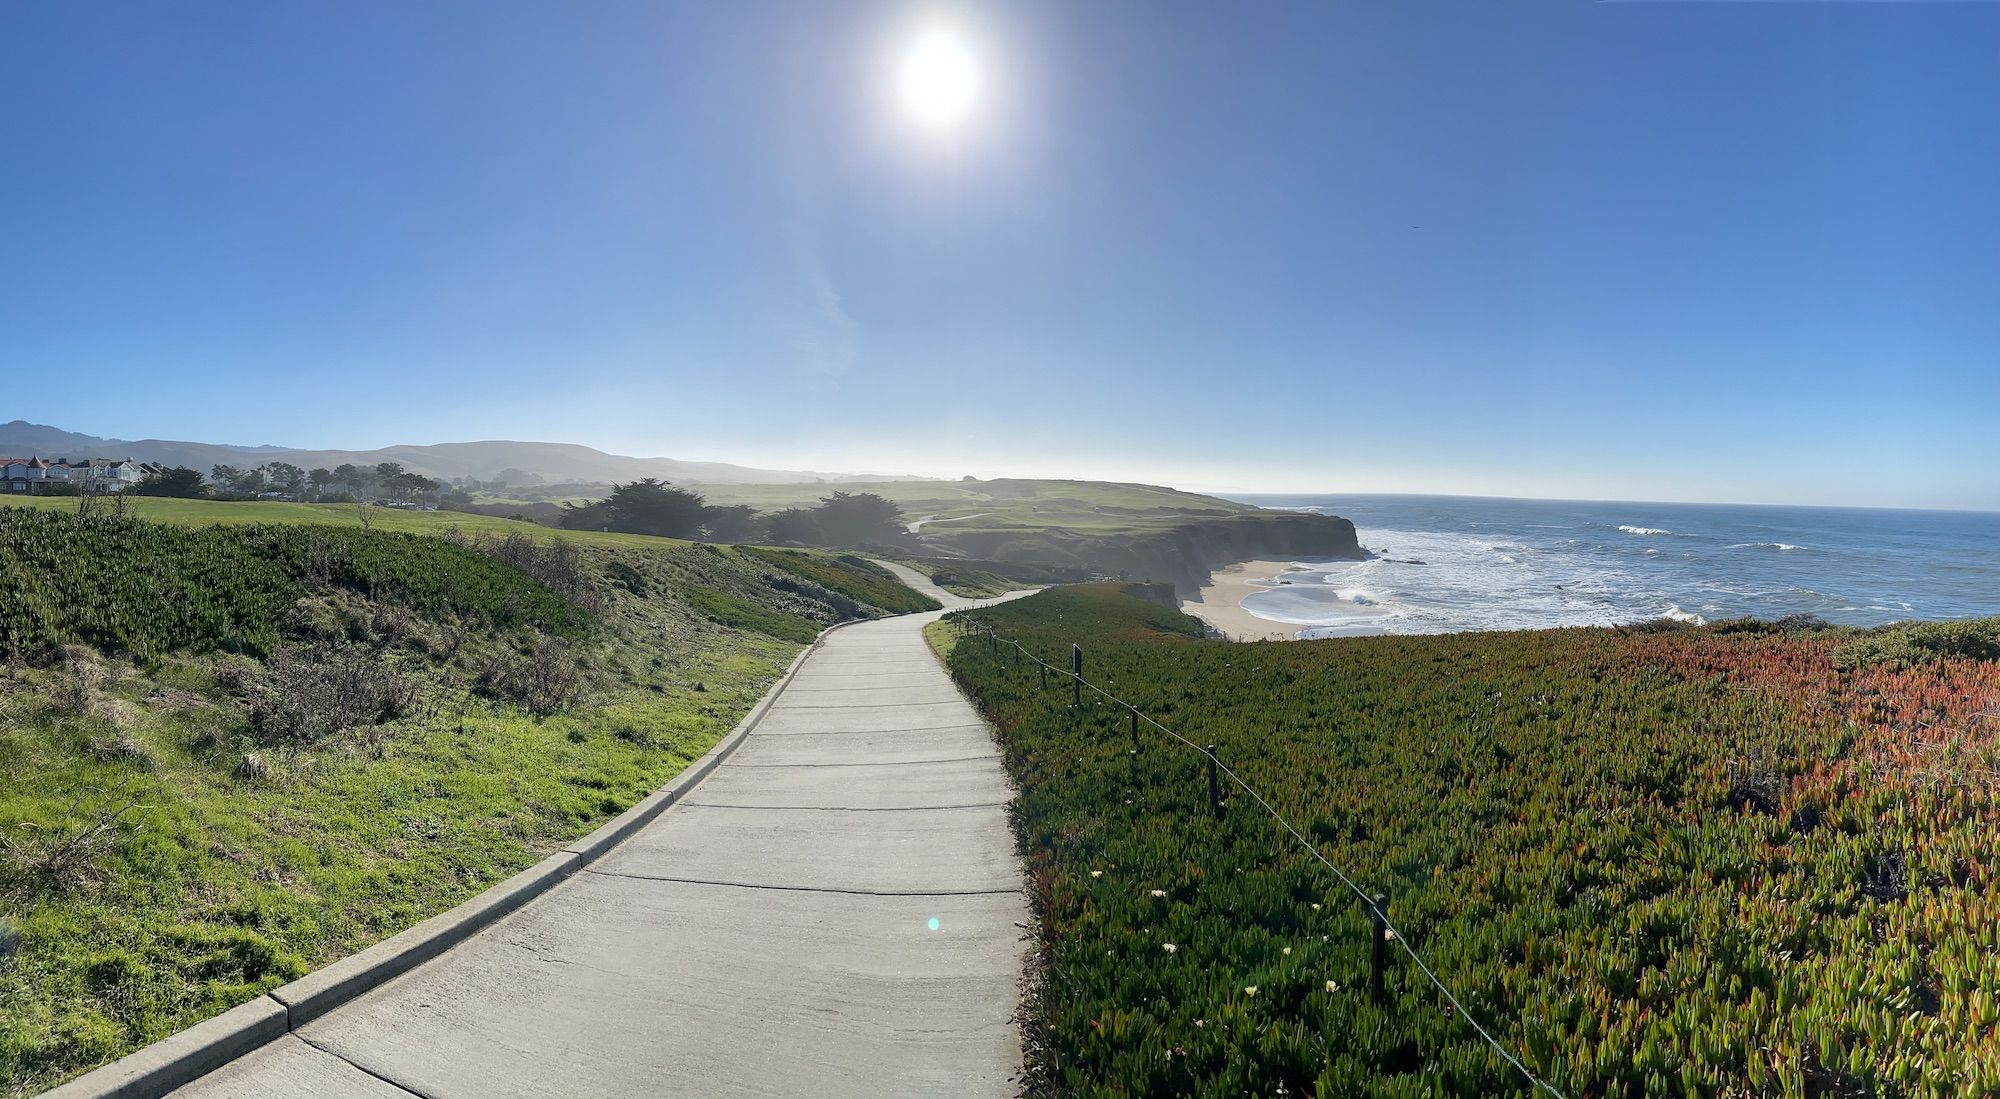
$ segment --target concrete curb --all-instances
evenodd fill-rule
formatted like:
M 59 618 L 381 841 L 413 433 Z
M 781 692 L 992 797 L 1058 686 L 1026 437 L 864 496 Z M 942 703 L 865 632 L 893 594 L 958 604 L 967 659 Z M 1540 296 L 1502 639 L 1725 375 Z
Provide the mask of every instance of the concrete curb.
M 441 954 L 543 894 L 651 822 L 734 753 L 792 681 L 803 663 L 834 631 L 857 623 L 843 622 L 823 630 L 792 662 L 774 685 L 727 735 L 667 784 L 589 834 L 532 867 L 432 918 L 301 978 L 41 1094 L 40 1099 L 159 1099 Z
M 266 994 L 42 1094 L 44 1099 L 154 1099 L 195 1080 L 214 1069 L 288 1033 L 286 1008 Z
M 451 909 L 266 994 L 286 1010 L 288 1030 L 295 1029 L 359 995 L 435 957 L 568 878 L 581 866 L 577 855 L 564 850 Z

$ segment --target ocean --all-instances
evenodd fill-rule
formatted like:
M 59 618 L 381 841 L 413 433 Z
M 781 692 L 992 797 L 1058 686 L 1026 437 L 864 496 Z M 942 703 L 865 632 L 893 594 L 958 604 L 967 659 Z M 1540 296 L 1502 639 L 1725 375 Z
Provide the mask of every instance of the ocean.
M 1423 633 L 1625 623 L 1667 617 L 1693 622 L 1747 616 L 1816 615 L 1838 624 L 1871 625 L 1903 620 L 2000 615 L 2000 513 L 1808 507 L 1554 501 L 1465 497 L 1378 495 L 1322 496 L 1260 495 L 1233 498 L 1267 507 L 1321 512 L 1350 518 L 1373 559 L 1357 562 L 1302 561 L 1306 571 L 1286 573 L 1289 584 L 1246 597 L 1241 605 L 1259 617 L 1308 627 L 1302 637 L 1368 632 Z

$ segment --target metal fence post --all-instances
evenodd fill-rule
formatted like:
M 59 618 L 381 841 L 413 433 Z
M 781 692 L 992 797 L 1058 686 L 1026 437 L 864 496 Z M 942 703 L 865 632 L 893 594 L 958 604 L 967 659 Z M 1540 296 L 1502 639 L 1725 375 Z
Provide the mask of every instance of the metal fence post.
M 1073 644 L 1073 662 L 1074 694 L 1073 701 L 1076 706 L 1080 707 L 1083 670 L 1083 656 L 1080 645 Z
M 1215 745 L 1211 744 L 1205 748 L 1208 793 L 1213 815 L 1219 819 L 1223 816 L 1223 810 L 1218 775 L 1218 767 Z
M 1389 930 L 1381 909 L 1386 903 L 1386 895 L 1378 893 L 1372 896 L 1373 903 L 1366 911 L 1372 927 L 1370 989 L 1373 1000 L 1378 1004 L 1386 1003 L 1384 976 L 1387 960 L 1387 945 Z
M 1048 684 L 1048 666 L 1046 662 L 1037 660 L 1040 666 L 1041 688 L 1046 691 Z
M 1130 729 L 1131 751 L 1136 754 L 1140 751 L 1139 726 L 1140 716 L 1137 707 L 1133 705 L 1130 709 Z

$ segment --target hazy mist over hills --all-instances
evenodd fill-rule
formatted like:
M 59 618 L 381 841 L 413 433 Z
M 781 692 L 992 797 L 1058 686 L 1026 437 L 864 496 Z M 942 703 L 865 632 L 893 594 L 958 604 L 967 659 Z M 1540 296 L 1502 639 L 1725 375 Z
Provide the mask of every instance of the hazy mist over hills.
M 162 464 L 187 466 L 205 472 L 217 464 L 239 465 L 283 461 L 307 468 L 396 462 L 413 471 L 438 478 L 472 477 L 488 481 L 509 470 L 530 474 L 547 483 L 627 481 L 647 477 L 676 481 L 728 484 L 786 483 L 821 479 L 830 481 L 883 479 L 886 475 L 863 475 L 794 470 L 759 469 L 726 463 L 609 454 L 580 444 L 499 440 L 396 446 L 367 450 L 316 450 L 263 444 L 252 446 L 155 439 L 129 440 L 105 438 L 17 420 L 0 425 L 0 456 L 125 457 Z

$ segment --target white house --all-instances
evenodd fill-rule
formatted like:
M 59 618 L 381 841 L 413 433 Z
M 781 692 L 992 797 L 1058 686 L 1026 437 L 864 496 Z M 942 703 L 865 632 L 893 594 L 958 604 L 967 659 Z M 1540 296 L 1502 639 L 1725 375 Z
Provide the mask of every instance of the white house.
M 97 458 L 74 460 L 46 460 L 35 457 L 0 459 L 0 492 L 29 493 L 49 491 L 57 486 L 78 485 L 101 491 L 122 492 L 159 469 L 155 466 L 135 462 L 130 459 Z

